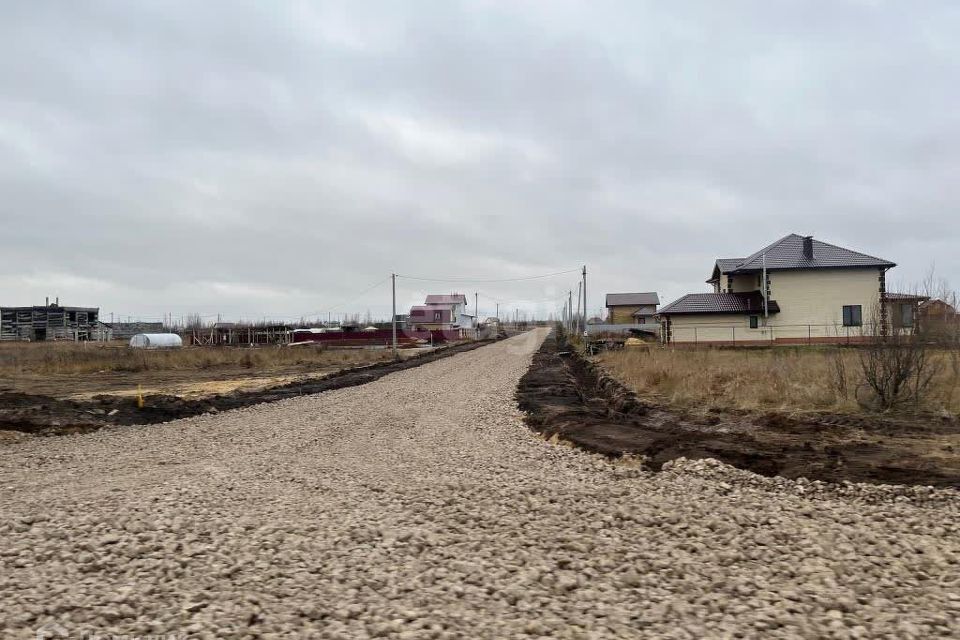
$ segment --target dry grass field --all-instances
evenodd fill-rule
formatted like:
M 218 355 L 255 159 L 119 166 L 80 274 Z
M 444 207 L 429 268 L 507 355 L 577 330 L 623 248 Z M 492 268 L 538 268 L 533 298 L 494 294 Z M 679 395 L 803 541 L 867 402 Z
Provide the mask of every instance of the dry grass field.
M 359 361 L 372 362 L 390 358 L 390 352 L 382 350 L 323 350 L 312 347 L 287 347 L 269 346 L 250 348 L 212 347 L 187 347 L 178 349 L 156 350 L 130 349 L 123 343 L 91 343 L 55 342 L 19 343 L 0 343 L 0 376 L 11 376 L 23 374 L 76 374 L 106 372 L 187 371 L 229 367 L 263 370 L 302 365 L 328 365 Z
M 329 350 L 312 347 L 288 347 L 268 346 L 249 348 L 223 347 L 189 347 L 167 350 L 131 350 L 123 343 L 0 343 L 0 390 L 64 398 L 84 398 L 101 393 L 134 394 L 141 390 L 146 393 L 167 393 L 180 396 L 200 396 L 242 389 L 257 389 L 290 382 L 296 379 L 318 376 L 342 369 L 391 359 L 389 350 L 367 350 L 363 349 Z
M 755 349 L 725 350 L 721 349 L 677 350 L 654 348 L 647 350 L 607 352 L 598 357 L 604 367 L 644 397 L 690 409 L 753 410 L 859 412 L 863 410 L 857 397 L 863 397 L 858 350 L 838 348 L 784 347 L 773 349 Z M 955 353 L 938 352 L 933 355 L 937 371 L 929 392 L 921 407 L 905 407 L 927 411 L 960 414 L 960 364 Z

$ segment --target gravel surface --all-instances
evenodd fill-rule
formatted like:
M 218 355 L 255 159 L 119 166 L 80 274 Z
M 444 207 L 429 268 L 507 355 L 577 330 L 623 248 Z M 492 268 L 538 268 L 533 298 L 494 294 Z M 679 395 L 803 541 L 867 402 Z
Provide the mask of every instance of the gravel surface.
M 957 493 L 951 490 L 833 485 L 764 478 L 710 461 L 674 461 L 658 475 L 541 440 L 524 427 L 512 395 L 544 333 L 540 330 L 358 387 L 149 427 L 117 427 L 87 435 L 28 439 L 0 447 L 0 626 L 8 637 L 32 638 L 44 623 L 57 622 L 72 638 L 87 633 L 174 637 L 615 638 L 927 638 L 960 636 L 960 552 Z

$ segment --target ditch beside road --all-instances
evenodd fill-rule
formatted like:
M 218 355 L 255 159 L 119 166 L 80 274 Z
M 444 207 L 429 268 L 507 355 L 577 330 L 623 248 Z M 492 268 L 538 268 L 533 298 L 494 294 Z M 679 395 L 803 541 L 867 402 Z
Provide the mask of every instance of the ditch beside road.
M 772 412 L 715 412 L 699 415 L 644 401 L 592 362 L 585 360 L 552 332 L 534 358 L 530 371 L 521 379 L 518 394 L 521 407 L 529 412 L 528 425 L 548 437 L 559 437 L 591 451 L 616 456 L 624 455 L 645 456 L 651 469 L 658 469 L 666 462 L 682 457 L 690 459 L 712 458 L 762 475 L 832 482 L 862 482 L 960 487 L 960 423 L 955 418 L 852 415 L 793 416 Z

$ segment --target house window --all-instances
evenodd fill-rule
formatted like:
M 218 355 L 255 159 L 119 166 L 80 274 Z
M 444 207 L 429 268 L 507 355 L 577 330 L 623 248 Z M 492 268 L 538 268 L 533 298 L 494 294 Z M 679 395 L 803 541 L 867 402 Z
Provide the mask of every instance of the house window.
M 759 326 L 759 316 L 751 315 L 749 318 L 749 328 L 753 329 L 757 329 Z
M 862 305 L 845 305 L 843 308 L 843 326 L 862 326 Z
M 757 277 L 757 286 L 758 288 L 762 288 L 762 274 L 758 274 Z
M 914 319 L 913 304 L 900 304 L 900 319 L 902 327 L 912 327 L 914 323 Z
M 435 311 L 434 314 L 434 320 L 439 323 L 442 319 L 442 312 L 440 311 Z

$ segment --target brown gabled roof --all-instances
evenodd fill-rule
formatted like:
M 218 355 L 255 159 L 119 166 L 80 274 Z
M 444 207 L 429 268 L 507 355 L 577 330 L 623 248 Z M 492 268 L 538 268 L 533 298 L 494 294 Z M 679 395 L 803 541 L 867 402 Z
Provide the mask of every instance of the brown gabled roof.
M 742 258 L 719 258 L 715 261 L 715 265 L 710 279 L 706 281 L 706 282 L 711 284 L 717 282 L 721 274 L 725 274 L 734 270 L 741 263 L 746 259 Z
M 763 312 L 763 295 L 759 292 L 755 291 L 747 293 L 700 293 L 688 294 L 674 301 L 660 309 L 658 315 L 707 314 L 754 314 Z M 768 313 L 779 313 L 779 307 L 775 301 L 769 300 L 768 305 Z
M 931 299 L 922 301 L 919 305 L 921 311 L 929 311 L 932 309 L 939 309 L 948 315 L 955 315 L 957 312 L 954 306 L 941 299 L 937 298 L 938 299 Z
M 814 258 L 809 259 L 805 256 L 803 247 L 805 238 L 797 234 L 790 234 L 749 256 L 729 271 L 729 273 L 746 273 L 760 271 L 766 262 L 767 270 L 867 267 L 877 267 L 890 268 L 896 266 L 895 263 L 817 240 L 811 238 Z

